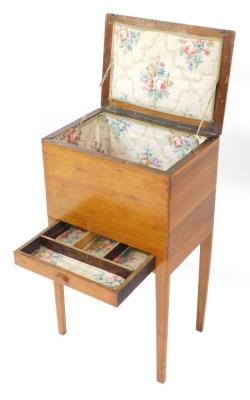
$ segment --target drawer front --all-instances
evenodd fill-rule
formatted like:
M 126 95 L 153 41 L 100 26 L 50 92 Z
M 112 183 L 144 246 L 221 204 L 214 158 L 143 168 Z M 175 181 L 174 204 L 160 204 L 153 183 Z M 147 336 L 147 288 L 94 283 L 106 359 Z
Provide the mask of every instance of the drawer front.
M 14 252 L 15 260 L 16 264 L 62 284 L 101 300 L 114 306 L 118 306 L 145 278 L 154 268 L 154 256 L 103 236 L 97 235 L 92 232 L 79 228 L 63 222 L 56 222 Z

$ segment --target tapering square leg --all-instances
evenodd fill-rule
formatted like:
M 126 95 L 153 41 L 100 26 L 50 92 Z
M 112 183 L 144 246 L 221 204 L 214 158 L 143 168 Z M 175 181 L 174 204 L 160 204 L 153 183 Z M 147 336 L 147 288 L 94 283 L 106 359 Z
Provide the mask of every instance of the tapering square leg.
M 54 282 L 54 287 L 55 297 L 57 316 L 58 326 L 58 330 L 60 334 L 64 335 L 66 332 L 66 320 L 65 309 L 64 290 L 64 285 L 60 284 L 61 283 Z
M 170 270 L 169 261 L 164 259 L 162 260 L 156 258 L 156 268 L 155 272 L 156 282 L 156 320 L 157 348 L 157 382 L 164 383 L 166 379 L 166 370 L 167 348 L 168 326 L 169 299 L 170 275 Z
M 204 325 L 206 306 L 208 287 L 209 282 L 210 266 L 211 262 L 212 244 L 212 232 L 200 245 L 200 258 L 199 277 L 198 294 L 197 315 L 196 328 L 199 332 L 203 331 Z

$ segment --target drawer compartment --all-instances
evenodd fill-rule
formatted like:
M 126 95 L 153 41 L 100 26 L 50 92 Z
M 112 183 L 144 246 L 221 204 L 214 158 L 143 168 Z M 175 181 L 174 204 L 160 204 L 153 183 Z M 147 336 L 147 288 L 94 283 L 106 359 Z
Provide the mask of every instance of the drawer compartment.
M 145 278 L 154 268 L 154 256 L 111 239 L 60 221 L 49 227 L 14 252 L 16 264 L 62 284 L 77 290 L 115 306 L 118 306 Z

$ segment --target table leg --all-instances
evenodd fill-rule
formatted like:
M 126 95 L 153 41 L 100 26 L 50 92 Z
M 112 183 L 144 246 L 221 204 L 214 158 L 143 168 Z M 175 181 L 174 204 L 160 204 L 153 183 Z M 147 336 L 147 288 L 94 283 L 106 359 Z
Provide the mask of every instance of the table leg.
M 199 274 L 198 297 L 197 312 L 196 329 L 201 332 L 203 331 L 204 325 L 206 305 L 207 296 L 209 280 L 210 266 L 211 261 L 212 245 L 212 233 L 200 244 L 200 261 Z
M 57 316 L 58 326 L 58 330 L 60 334 L 64 335 L 66 332 L 66 321 L 65 310 L 64 291 L 64 285 L 61 284 L 57 282 L 54 282 L 54 287 L 55 297 Z
M 170 278 L 170 268 L 169 261 L 164 259 L 160 260 L 156 258 L 156 267 L 155 271 L 156 283 L 156 323 L 157 345 L 157 382 L 164 383 L 166 379 L 166 369 L 167 347 L 168 325 L 169 296 Z

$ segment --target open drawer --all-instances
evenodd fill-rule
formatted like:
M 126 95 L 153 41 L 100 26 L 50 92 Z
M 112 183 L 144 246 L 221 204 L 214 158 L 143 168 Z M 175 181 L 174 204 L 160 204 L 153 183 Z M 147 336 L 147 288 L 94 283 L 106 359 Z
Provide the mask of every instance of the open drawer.
M 77 290 L 115 306 L 119 306 L 126 297 L 137 287 L 154 268 L 154 256 L 111 239 L 95 234 L 91 232 L 60 221 L 53 224 L 14 252 L 15 260 L 16 264 L 53 280 L 57 282 Z

